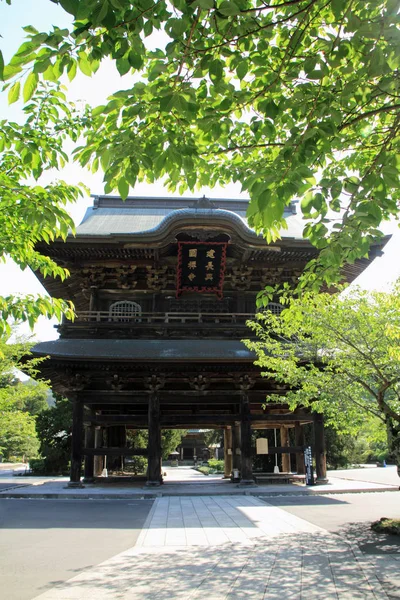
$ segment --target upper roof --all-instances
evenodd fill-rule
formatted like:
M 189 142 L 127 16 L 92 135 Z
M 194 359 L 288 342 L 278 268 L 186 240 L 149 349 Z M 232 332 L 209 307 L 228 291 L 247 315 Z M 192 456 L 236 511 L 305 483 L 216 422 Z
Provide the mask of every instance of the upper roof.
M 208 199 L 204 197 L 197 200 L 192 198 L 144 197 L 129 197 L 124 201 L 118 196 L 95 196 L 93 207 L 88 208 L 82 221 L 76 230 L 76 238 L 86 237 L 127 236 L 142 239 L 148 236 L 161 233 L 174 222 L 181 220 L 196 222 L 212 219 L 214 223 L 221 221 L 229 221 L 247 237 L 260 238 L 248 225 L 246 216 L 249 200 L 245 199 Z M 302 231 L 304 224 L 296 213 L 296 206 L 294 202 L 285 209 L 284 215 L 287 221 L 288 228 L 281 231 L 282 238 L 303 239 Z

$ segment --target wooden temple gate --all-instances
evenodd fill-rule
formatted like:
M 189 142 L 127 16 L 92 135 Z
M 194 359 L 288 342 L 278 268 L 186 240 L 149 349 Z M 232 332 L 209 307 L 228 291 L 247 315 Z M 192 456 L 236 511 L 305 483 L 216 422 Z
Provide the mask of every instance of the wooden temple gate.
M 68 397 L 73 402 L 71 485 L 80 485 L 82 460 L 84 459 L 84 477 L 88 482 L 103 471 L 104 459 L 145 454 L 148 459 L 148 486 L 161 484 L 161 428 L 223 428 L 225 440 L 225 475 L 238 469 L 242 486 L 254 483 L 252 464 L 252 429 L 280 429 L 280 446 L 268 448 L 270 454 L 282 454 L 282 470 L 290 471 L 290 454 L 296 454 L 296 472 L 304 473 L 303 450 L 303 425 L 313 423 L 317 481 L 325 481 L 326 469 L 323 417 L 303 409 L 291 413 L 284 401 L 285 389 L 260 375 L 260 370 L 253 364 L 255 357 L 240 341 L 252 335 L 245 322 L 255 316 L 255 296 L 265 285 L 296 281 L 309 259 L 317 252 L 301 235 L 302 224 L 296 220 L 295 205 L 288 207 L 288 230 L 280 241 L 268 244 L 245 224 L 246 200 L 220 200 L 218 206 L 204 198 L 196 202 L 180 198 L 130 198 L 125 202 L 113 197 L 98 197 L 78 228 L 75 237 L 37 247 L 40 251 L 69 269 L 71 276 L 64 282 L 38 276 L 51 295 L 74 301 L 77 313 L 74 322 L 64 321 L 59 327 L 60 339 L 38 344 L 33 348 L 33 356 L 48 356 L 40 367 L 44 377 L 50 379 L 54 390 Z M 147 450 L 126 447 L 126 430 L 130 429 L 149 429 Z M 349 282 L 370 263 L 366 259 L 348 267 L 344 275 Z M 272 392 L 282 396 L 282 403 L 264 405 L 265 395 Z M 294 445 L 289 446 L 289 428 L 294 428 Z M 273 303 L 266 309 L 280 311 L 279 304 Z

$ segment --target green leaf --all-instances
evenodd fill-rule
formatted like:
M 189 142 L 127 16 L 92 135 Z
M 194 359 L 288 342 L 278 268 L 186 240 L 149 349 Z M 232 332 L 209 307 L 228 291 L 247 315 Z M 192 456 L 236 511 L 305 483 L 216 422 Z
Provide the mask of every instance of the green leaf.
M 71 81 L 75 78 L 77 70 L 77 61 L 73 59 L 72 58 L 67 69 L 67 73 L 69 81 Z
M 74 16 L 76 16 L 79 8 L 80 2 L 80 0 L 58 0 L 59 3 L 65 11 L 73 15 Z M 86 1 L 87 0 L 83 0 L 83 5 Z
M 241 80 L 244 78 L 248 71 L 248 63 L 246 60 L 242 60 L 238 65 L 236 69 L 236 73 L 238 78 Z
M 21 66 L 8 64 L 4 66 L 3 75 L 3 80 L 6 81 L 22 71 L 22 70 Z
M 160 100 L 160 110 L 163 112 L 168 114 L 174 107 L 174 102 L 175 98 L 174 94 L 169 94 L 169 95 L 161 97 Z
M 209 70 L 210 76 L 213 81 L 218 81 L 222 79 L 223 75 L 223 64 L 221 60 L 217 59 L 213 60 L 212 60 L 209 66 Z
M 143 65 L 143 57 L 139 54 L 133 50 L 131 50 L 128 55 L 128 59 L 130 66 L 137 70 L 140 69 Z
M 228 16 L 232 16 L 240 14 L 241 11 L 237 4 L 231 0 L 226 0 L 218 7 L 218 11 L 222 14 Z
M 16 81 L 10 89 L 8 95 L 8 103 L 11 104 L 15 103 L 19 98 L 20 94 L 20 81 Z
M 196 5 L 206 10 L 211 9 L 213 9 L 215 5 L 215 0 L 196 0 Z
M 92 69 L 87 56 L 84 52 L 80 52 L 78 56 L 78 66 L 82 73 L 87 76 L 92 76 Z
M 126 179 L 120 178 L 118 182 L 118 190 L 122 199 L 125 200 L 127 197 L 129 193 L 129 185 L 127 181 L 125 180 Z
M 118 58 L 116 61 L 116 66 L 119 73 L 122 76 L 129 72 L 131 66 L 129 61 L 128 58 L 122 57 L 123 58 Z
M 39 79 L 37 74 L 33 72 L 31 72 L 28 76 L 25 82 L 23 90 L 23 98 L 25 103 L 29 101 L 31 99 L 37 88 Z
M 4 61 L 3 56 L 1 50 L 0 51 L 0 80 L 3 80 L 4 66 Z

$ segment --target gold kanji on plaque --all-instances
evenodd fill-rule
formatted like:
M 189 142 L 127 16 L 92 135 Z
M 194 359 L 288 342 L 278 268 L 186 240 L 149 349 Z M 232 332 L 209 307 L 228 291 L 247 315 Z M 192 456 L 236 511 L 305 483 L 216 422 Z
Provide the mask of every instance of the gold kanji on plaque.
M 212 249 L 206 252 L 206 256 L 207 258 L 211 258 L 214 259 L 215 257 L 215 251 L 216 250 Z
M 197 265 L 196 261 L 189 261 L 188 264 L 188 268 L 191 269 L 195 269 Z
M 199 251 L 195 248 L 191 248 L 190 250 L 189 248 L 189 256 L 190 258 L 197 257 L 197 252 Z
M 207 273 L 205 276 L 205 280 L 208 281 L 212 281 L 213 279 L 213 273 Z
M 188 279 L 191 281 L 193 281 L 193 279 L 197 276 L 193 273 L 191 273 L 188 275 Z
M 206 270 L 208 271 L 212 271 L 214 270 L 214 266 L 212 262 L 210 261 L 209 261 L 206 266 Z

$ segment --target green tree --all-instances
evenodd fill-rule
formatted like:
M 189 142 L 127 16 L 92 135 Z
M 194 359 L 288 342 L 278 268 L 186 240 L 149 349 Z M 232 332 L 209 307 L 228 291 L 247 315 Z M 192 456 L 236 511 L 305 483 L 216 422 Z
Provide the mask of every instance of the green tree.
M 72 424 L 72 405 L 69 400 L 60 396 L 56 396 L 54 406 L 43 412 L 37 417 L 36 426 L 37 433 L 40 444 L 39 449 L 42 460 L 38 466 L 38 470 L 45 474 L 63 474 L 68 473 L 69 464 L 71 456 Z
M 65 278 L 69 273 L 34 247 L 40 241 L 48 242 L 57 238 L 65 239 L 69 230 L 74 230 L 74 224 L 66 210 L 66 203 L 75 201 L 82 193 L 83 188 L 70 185 L 61 180 L 45 186 L 38 184 L 32 186 L 32 181 L 38 180 L 45 170 L 62 168 L 69 159 L 63 147 L 66 139 L 76 140 L 86 120 L 66 99 L 62 86 L 56 83 L 45 82 L 30 94 L 24 94 L 26 120 L 23 124 L 0 120 L 0 260 L 8 256 L 24 270 L 27 266 L 47 276 Z M 10 331 L 8 320 L 28 321 L 31 327 L 40 315 L 61 317 L 62 311 L 72 318 L 73 314 L 71 303 L 41 295 L 36 297 L 29 295 L 24 297 L 16 296 L 0 297 L 0 333 Z M 19 85 L 18 81 L 10 91 L 10 100 Z
M 257 353 L 256 363 L 262 367 L 263 374 L 288 385 L 289 389 L 286 399 L 292 410 L 297 406 L 305 406 L 324 414 L 328 424 L 344 432 L 355 432 L 365 420 L 365 413 L 371 414 L 385 423 L 390 451 L 400 467 L 400 362 L 399 358 L 400 328 L 400 284 L 391 293 L 356 291 L 348 292 L 345 296 L 305 293 L 301 299 L 292 299 L 287 307 L 279 316 L 267 312 L 260 314 L 250 326 L 257 336 L 257 341 L 245 340 L 246 346 Z M 281 401 L 281 397 L 267 396 L 267 401 Z
M 71 81 L 78 70 L 90 77 L 105 58 L 112 59 L 121 75 L 138 74 L 133 85 L 129 78 L 126 89 L 114 92 L 106 105 L 94 108 L 84 145 L 74 151 L 76 160 L 94 170 L 103 168 L 106 194 L 117 189 L 124 199 L 137 181 L 164 179 L 171 190 L 237 182 L 250 194 L 248 221 L 270 241 L 278 237 L 280 228 L 285 226 L 284 209 L 293 198 L 301 198 L 302 213 L 307 222 L 303 235 L 320 249 L 319 259 L 310 263 L 304 279 L 314 287 L 337 280 L 341 265 L 366 255 L 372 241 L 377 239 L 381 222 L 398 213 L 400 104 L 399 100 L 400 32 L 397 0 L 196 0 L 189 2 L 183 0 L 57 0 L 74 21 L 71 27 L 41 33 L 31 26 L 24 27 L 28 37 L 2 72 L 11 103 L 22 94 L 27 103 L 40 82 L 57 81 L 65 72 Z M 327 214 L 335 214 L 333 229 L 328 229 Z M 152 33 L 157 33 L 160 48 L 155 49 Z
M 14 458 L 25 459 L 37 455 L 39 445 L 36 433 L 34 417 L 24 412 L 16 410 L 10 410 L 4 411 L 0 409 L 0 453 L 6 461 Z
M 48 390 L 44 383 L 35 384 L 31 382 L 25 384 L 18 380 L 15 374 L 22 361 L 29 372 L 34 373 L 37 362 L 36 360 L 26 361 L 30 346 L 30 342 L 22 339 L 11 344 L 8 336 L 0 336 L 0 452 L 6 460 L 13 457 L 24 458 L 29 458 L 36 455 L 38 450 L 38 442 L 35 427 L 35 416 L 47 408 L 46 398 Z

